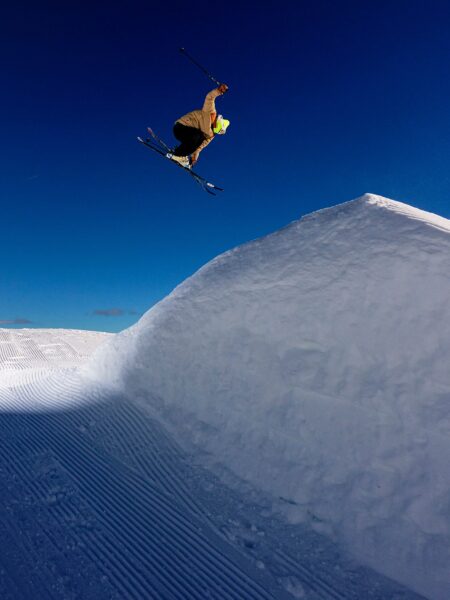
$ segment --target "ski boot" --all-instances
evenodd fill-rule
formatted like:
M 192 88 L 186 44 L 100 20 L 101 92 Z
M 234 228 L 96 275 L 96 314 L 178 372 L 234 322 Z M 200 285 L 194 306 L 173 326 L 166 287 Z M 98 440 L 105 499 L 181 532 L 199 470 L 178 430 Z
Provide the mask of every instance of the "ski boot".
M 184 168 L 191 169 L 191 164 L 190 157 L 188 156 L 177 156 L 173 154 L 169 153 L 165 156 L 170 159 L 179 164 Z

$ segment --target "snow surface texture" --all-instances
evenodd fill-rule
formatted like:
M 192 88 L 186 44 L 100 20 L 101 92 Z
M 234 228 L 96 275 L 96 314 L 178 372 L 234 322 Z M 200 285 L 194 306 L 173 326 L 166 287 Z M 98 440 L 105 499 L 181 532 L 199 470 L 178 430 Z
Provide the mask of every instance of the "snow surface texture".
M 198 468 L 152 416 L 135 402 L 81 379 L 76 369 L 81 364 L 80 347 L 84 356 L 109 335 L 91 332 L 52 330 L 1 330 L 0 389 L 0 600 L 291 600 L 296 597 L 311 600 L 420 600 L 414 593 L 341 557 L 335 545 L 302 526 L 289 525 L 271 516 L 269 504 L 251 490 L 236 495 L 209 472 Z M 10 379 L 11 364 L 26 377 Z M 42 355 L 53 349 L 46 370 Z
M 0 328 L 0 388 L 11 387 L 29 383 L 50 373 L 77 367 L 89 356 L 98 345 L 112 335 L 100 332 L 53 329 L 26 329 L 12 330 Z
M 159 427 L 128 403 L 80 380 L 75 368 L 80 362 L 77 349 L 91 350 L 110 335 L 101 333 L 40 330 L 18 331 L 0 330 L 3 352 L 0 364 L 0 381 L 9 383 L 0 387 L 0 597 L 4 600 L 90 600 L 235 599 L 269 600 L 277 597 L 286 600 L 290 597 L 283 587 L 255 567 L 216 532 L 192 497 L 183 479 L 187 474 L 187 467 L 181 472 L 175 449 Z M 63 348 L 58 360 L 54 353 L 46 372 L 41 363 L 46 362 L 35 348 L 55 348 L 60 343 Z M 9 363 L 11 359 L 18 371 L 35 372 L 24 380 L 11 381 Z M 277 591 L 276 597 L 269 591 L 274 585 Z M 67 354 L 73 357 L 69 366 Z
M 283 513 L 291 523 L 303 523 L 329 536 L 359 560 L 434 600 L 448 600 L 450 589 L 450 221 L 375 195 L 366 195 L 355 201 L 314 213 L 273 234 L 237 248 L 213 260 L 142 317 L 136 325 L 118 335 L 98 351 L 86 374 L 147 406 L 199 460 L 238 488 L 245 482 L 273 499 L 272 511 Z

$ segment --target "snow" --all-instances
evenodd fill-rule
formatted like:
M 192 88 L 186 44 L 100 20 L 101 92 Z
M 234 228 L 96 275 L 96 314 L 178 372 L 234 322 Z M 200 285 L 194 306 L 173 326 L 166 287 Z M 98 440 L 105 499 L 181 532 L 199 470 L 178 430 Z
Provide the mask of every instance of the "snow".
M 194 469 L 159 425 L 124 398 L 105 393 L 103 386 L 96 386 L 80 379 L 81 351 L 85 360 L 93 349 L 111 336 L 107 334 L 58 330 L 1 330 L 0 375 L 0 520 L 0 599 L 5 600 L 76 600 L 122 600 L 127 599 L 216 600 L 289 600 L 291 596 L 277 576 L 286 559 L 280 557 L 276 574 L 258 567 L 255 560 L 239 548 L 240 536 L 236 533 L 236 543 L 227 542 L 226 500 L 220 501 L 221 516 L 212 521 L 211 513 L 215 502 L 204 503 L 204 495 L 221 493 L 221 487 Z M 58 359 L 54 352 L 45 369 L 42 349 L 59 345 L 63 346 Z M 9 361 L 14 358 L 14 370 L 28 372 L 24 378 L 11 379 Z M 314 569 L 305 569 L 309 586 L 316 587 Z M 296 571 L 295 565 L 286 568 L 293 578 Z M 238 523 L 234 526 L 237 531 L 246 527 Z
M 270 513 L 326 536 L 358 561 L 435 600 L 450 598 L 450 286 L 450 221 L 389 199 L 367 194 L 357 200 L 312 214 L 271 235 L 236 248 L 214 259 L 143 316 L 138 323 L 101 347 L 85 370 L 85 377 L 121 395 L 159 421 L 198 463 L 240 493 L 249 488 L 270 501 Z M 297 598 L 305 592 L 293 574 L 286 574 L 284 588 Z
M 447 600 L 450 596 L 450 439 L 449 304 L 450 222 L 380 196 L 366 195 L 354 201 L 309 215 L 279 231 L 219 256 L 179 286 L 131 328 L 117 335 L 83 331 L 24 329 L 0 329 L 0 594 L 2 600 L 60 599 L 283 600 L 387 600 Z
M 94 349 L 112 335 L 100 332 L 57 329 L 31 329 L 27 328 L 10 330 L 0 328 L 0 388 L 13 387 L 31 382 L 36 379 L 49 374 L 75 368 L 83 363 L 92 353 Z

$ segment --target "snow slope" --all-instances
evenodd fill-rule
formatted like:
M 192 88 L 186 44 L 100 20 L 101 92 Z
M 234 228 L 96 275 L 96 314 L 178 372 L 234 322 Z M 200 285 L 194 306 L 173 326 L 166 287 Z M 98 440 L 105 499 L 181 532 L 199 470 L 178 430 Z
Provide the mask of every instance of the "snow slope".
M 450 598 L 450 277 L 450 221 L 375 195 L 366 195 L 355 201 L 314 213 L 273 234 L 237 248 L 213 260 L 142 317 L 136 325 L 118 335 L 98 351 L 85 374 L 138 403 L 165 424 L 191 454 L 239 490 L 248 485 L 271 498 L 273 513 L 280 512 L 292 523 L 302 523 L 330 537 L 360 561 L 435 600 Z

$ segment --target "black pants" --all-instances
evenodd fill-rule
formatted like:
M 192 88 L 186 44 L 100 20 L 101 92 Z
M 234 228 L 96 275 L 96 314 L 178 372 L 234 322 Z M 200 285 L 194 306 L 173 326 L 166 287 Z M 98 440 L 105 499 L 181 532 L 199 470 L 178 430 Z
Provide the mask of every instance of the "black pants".
M 201 144 L 204 141 L 205 137 L 204 133 L 197 128 L 186 126 L 178 122 L 174 124 L 173 132 L 176 139 L 181 142 L 174 150 L 174 155 L 179 156 L 187 156 L 193 153 Z

